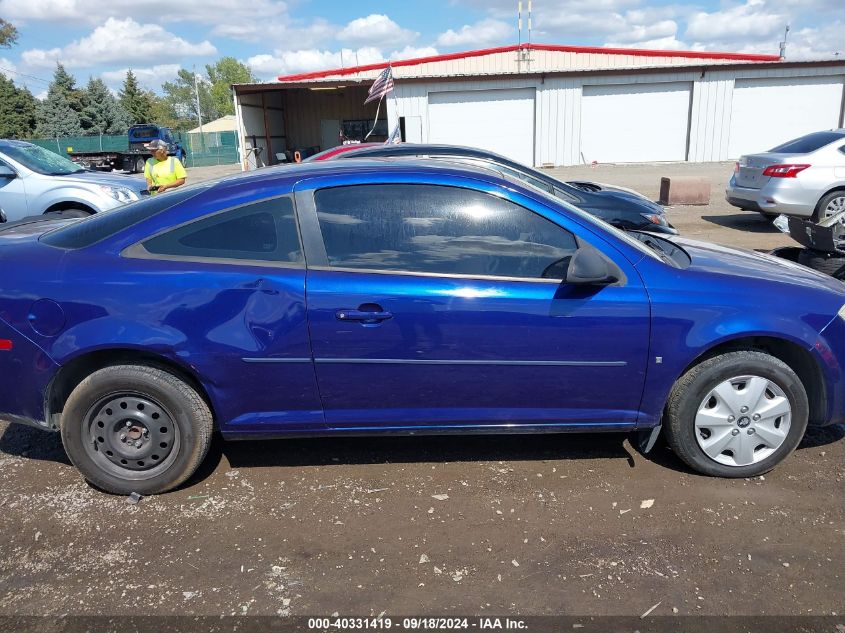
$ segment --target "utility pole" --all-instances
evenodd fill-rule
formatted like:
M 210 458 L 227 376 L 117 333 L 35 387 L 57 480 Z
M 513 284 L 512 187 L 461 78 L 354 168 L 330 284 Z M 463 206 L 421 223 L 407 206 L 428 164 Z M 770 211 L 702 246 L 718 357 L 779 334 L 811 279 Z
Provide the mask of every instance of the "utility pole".
M 787 24 L 785 30 L 783 41 L 780 44 L 779 51 L 779 55 L 780 61 L 785 61 L 786 57 L 786 53 L 787 37 L 790 30 L 789 24 Z

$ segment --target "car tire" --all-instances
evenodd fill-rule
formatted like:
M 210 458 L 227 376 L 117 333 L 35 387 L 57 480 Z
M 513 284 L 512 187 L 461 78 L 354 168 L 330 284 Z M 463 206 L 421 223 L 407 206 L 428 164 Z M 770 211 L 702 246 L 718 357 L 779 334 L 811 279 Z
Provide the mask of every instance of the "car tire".
M 779 214 L 760 211 L 760 215 L 767 221 L 772 221 L 777 218 Z
M 829 193 L 822 197 L 817 205 L 811 220 L 817 223 L 825 219 L 831 215 L 840 211 L 845 210 L 845 190 L 838 190 Z M 827 207 L 831 207 L 830 211 Z
M 194 473 L 208 451 L 213 429 L 212 415 L 205 401 L 193 387 L 171 373 L 157 367 L 142 365 L 120 365 L 103 368 L 90 374 L 73 390 L 65 404 L 61 419 L 61 437 L 70 460 L 90 483 L 102 490 L 117 494 L 137 493 L 147 495 L 167 492 L 182 484 Z
M 705 475 L 732 478 L 752 477 L 767 473 L 796 449 L 803 437 L 808 423 L 809 408 L 806 390 L 796 373 L 782 361 L 766 353 L 748 349 L 726 353 L 707 359 L 691 368 L 677 381 L 669 397 L 664 414 L 663 425 L 668 443 L 677 456 L 693 469 Z
M 841 280 L 845 280 L 845 257 L 838 255 L 812 249 L 806 248 L 800 251 L 798 258 L 798 263 Z

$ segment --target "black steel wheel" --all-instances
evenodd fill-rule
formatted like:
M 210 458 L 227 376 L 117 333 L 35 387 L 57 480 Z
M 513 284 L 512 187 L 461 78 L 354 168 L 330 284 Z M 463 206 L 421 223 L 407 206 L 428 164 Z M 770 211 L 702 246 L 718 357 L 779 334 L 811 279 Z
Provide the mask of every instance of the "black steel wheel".
M 121 365 L 103 368 L 91 374 L 73 390 L 62 411 L 61 432 L 64 446 L 72 462 L 92 484 L 108 492 L 150 494 L 168 491 L 178 486 L 190 477 L 202 461 L 210 443 L 213 423 L 209 407 L 195 389 L 171 373 L 159 368 L 139 365 Z

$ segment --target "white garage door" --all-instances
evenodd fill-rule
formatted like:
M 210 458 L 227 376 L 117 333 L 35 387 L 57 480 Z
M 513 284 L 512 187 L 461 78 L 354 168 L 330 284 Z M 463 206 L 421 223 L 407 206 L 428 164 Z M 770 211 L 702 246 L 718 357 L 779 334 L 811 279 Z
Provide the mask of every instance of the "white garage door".
M 462 145 L 487 149 L 528 165 L 534 165 L 534 143 L 535 89 L 503 89 L 496 90 L 461 91 L 428 93 L 428 106 L 429 142 Z
M 744 154 L 766 151 L 782 143 L 810 132 L 838 127 L 843 93 L 843 82 L 841 78 L 823 77 L 799 78 L 736 79 L 733 97 L 729 143 L 729 158 L 736 158 Z
M 684 82 L 667 83 L 584 86 L 581 111 L 581 151 L 585 161 L 614 162 L 679 161 L 686 160 L 689 119 L 691 84 Z

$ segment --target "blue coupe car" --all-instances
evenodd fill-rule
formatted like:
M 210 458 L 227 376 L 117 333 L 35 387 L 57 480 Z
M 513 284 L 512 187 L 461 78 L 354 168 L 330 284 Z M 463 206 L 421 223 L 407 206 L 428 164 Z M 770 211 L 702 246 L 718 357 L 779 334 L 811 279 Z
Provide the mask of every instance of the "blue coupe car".
M 530 185 L 479 168 L 436 161 L 400 163 L 369 158 L 271 169 L 182 188 L 79 221 L 20 223 L 0 232 L 0 419 L 60 432 L 69 458 L 92 484 L 114 493 L 168 491 L 187 480 L 205 457 L 214 428 L 230 439 L 368 433 L 638 431 L 652 443 L 661 427 L 676 455 L 702 474 L 744 478 L 767 472 L 797 447 L 807 427 L 845 421 L 845 288 L 840 281 L 770 256 L 690 241 L 620 231 Z

